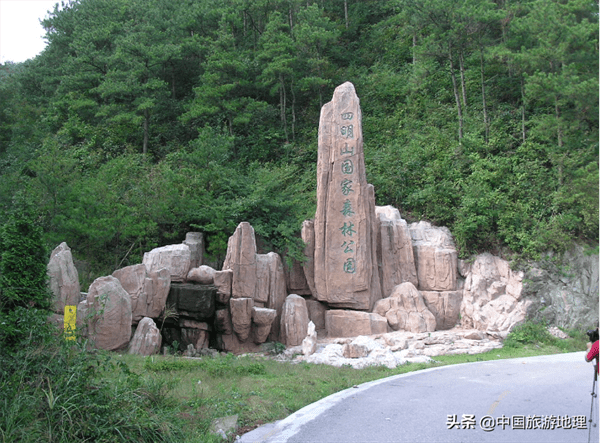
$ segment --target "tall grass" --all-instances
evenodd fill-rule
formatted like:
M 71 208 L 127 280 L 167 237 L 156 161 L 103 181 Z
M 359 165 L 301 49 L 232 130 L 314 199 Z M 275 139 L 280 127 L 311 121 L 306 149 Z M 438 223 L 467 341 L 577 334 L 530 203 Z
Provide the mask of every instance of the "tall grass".
M 241 433 L 264 423 L 281 419 L 309 404 L 338 391 L 373 380 L 434 366 L 466 362 L 584 350 L 586 337 L 584 332 L 569 331 L 571 339 L 559 340 L 542 332 L 543 325 L 526 324 L 510 334 L 504 347 L 483 354 L 439 356 L 433 364 L 407 364 L 391 369 L 381 366 L 357 370 L 350 367 L 337 368 L 326 365 L 283 363 L 272 359 L 269 355 L 236 357 L 231 354 L 192 359 L 175 356 L 156 356 L 146 357 L 89 351 L 84 340 L 73 344 L 60 339 L 44 343 L 27 342 L 12 354 L 0 356 L 0 442 L 75 442 L 84 441 L 107 442 L 223 442 L 221 437 L 210 433 L 211 422 L 217 418 L 237 414 Z

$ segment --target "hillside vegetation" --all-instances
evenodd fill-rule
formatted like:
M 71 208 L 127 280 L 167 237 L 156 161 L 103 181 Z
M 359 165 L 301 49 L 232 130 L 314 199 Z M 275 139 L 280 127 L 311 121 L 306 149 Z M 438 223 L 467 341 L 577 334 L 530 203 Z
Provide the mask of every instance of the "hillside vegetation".
M 24 63 L 0 65 L 0 219 L 6 220 L 14 207 L 28 207 L 41 227 L 46 248 L 66 240 L 78 259 L 91 264 L 86 279 L 141 260 L 142 253 L 156 246 L 181 241 L 188 230 L 203 231 L 209 253 L 217 263 L 223 259 L 228 238 L 240 221 L 250 221 L 266 248 L 298 256 L 301 246 L 298 236 L 302 220 L 315 216 L 318 113 L 337 85 L 351 80 L 361 100 L 368 182 L 375 184 L 377 205 L 393 204 L 408 221 L 423 219 L 451 228 L 463 256 L 483 249 L 531 258 L 546 250 L 562 251 L 575 240 L 598 244 L 598 4 L 581 0 L 318 0 L 72 0 L 51 12 L 43 22 L 49 44 L 41 55 Z

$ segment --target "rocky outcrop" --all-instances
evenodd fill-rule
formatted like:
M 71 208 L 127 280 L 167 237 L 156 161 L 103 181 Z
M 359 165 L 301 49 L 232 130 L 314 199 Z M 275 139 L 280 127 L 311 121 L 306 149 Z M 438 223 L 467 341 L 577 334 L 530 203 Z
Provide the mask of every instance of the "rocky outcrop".
M 133 324 L 137 324 L 143 317 L 158 318 L 164 309 L 170 288 L 170 272 L 166 269 L 162 269 L 148 273 L 146 266 L 142 264 L 138 264 L 119 269 L 113 272 L 112 276 L 118 279 L 122 286 L 128 293 L 131 297 L 132 315 Z
M 209 285 L 214 283 L 214 276 L 216 271 L 212 268 L 205 265 L 200 266 L 191 268 L 186 278 L 187 282 L 195 282 L 200 284 Z
M 223 270 L 230 269 L 233 271 L 232 280 L 232 298 L 250 298 L 254 300 L 256 296 L 257 278 L 257 254 L 254 230 L 248 222 L 243 222 L 238 225 L 233 235 L 229 238 L 226 258 L 223 265 Z
M 214 285 L 217 290 L 217 301 L 222 304 L 228 304 L 231 297 L 232 289 L 233 271 L 229 269 L 221 271 L 216 271 L 213 275 L 213 279 Z
M 465 278 L 461 311 L 461 325 L 466 328 L 473 328 L 488 332 L 507 333 L 515 325 L 525 320 L 527 316 L 527 308 L 531 302 L 522 298 L 522 283 L 524 275 L 522 272 L 513 272 L 510 268 L 509 263 L 498 257 L 486 253 L 478 256 L 472 265 L 461 261 L 461 273 Z
M 269 336 L 271 340 L 277 340 L 279 336 L 280 315 L 286 295 L 286 284 L 282 261 L 280 256 L 273 252 L 266 254 L 257 254 L 254 230 L 248 222 L 241 222 L 228 242 L 228 249 L 222 271 L 231 270 L 231 298 L 250 298 L 256 306 L 276 310 L 277 316 L 272 325 Z M 226 291 L 227 283 L 227 276 L 214 274 L 216 279 L 223 279 L 219 284 L 219 293 Z
M 143 263 L 146 267 L 149 273 L 156 272 L 164 268 L 169 270 L 171 281 L 176 282 L 184 282 L 190 269 L 191 259 L 191 255 L 189 246 L 185 244 L 175 244 L 156 248 L 144 254 Z
M 434 315 L 436 322 L 436 330 L 444 330 L 451 329 L 460 323 L 460 311 L 463 295 L 462 289 L 459 291 L 420 291 L 428 310 Z
M 216 287 L 209 285 L 199 285 L 188 283 L 172 283 L 170 289 L 166 304 L 176 309 L 180 318 L 188 318 L 188 319 L 202 322 L 209 321 L 213 318 L 215 311 Z
M 258 344 L 266 342 L 268 336 L 271 331 L 272 325 L 275 321 L 277 317 L 277 311 L 273 309 L 256 307 L 252 307 L 252 320 L 254 324 L 254 342 Z
M 394 287 L 404 282 L 409 282 L 418 287 L 417 271 L 415 266 L 413 249 L 411 236 L 406 221 L 401 218 L 399 211 L 391 206 L 385 206 L 383 207 L 376 207 L 376 213 L 380 221 L 380 230 L 378 240 L 379 246 L 378 263 L 379 261 L 382 292 L 383 297 L 388 297 L 393 292 Z
M 305 220 L 302 225 L 301 232 L 301 237 L 305 245 L 304 251 L 303 252 L 306 259 L 302 266 L 307 284 L 312 295 L 316 296 L 314 267 L 315 243 L 315 239 L 314 220 Z
M 53 311 L 59 314 L 63 314 L 66 305 L 72 306 L 76 306 L 80 301 L 81 296 L 78 272 L 74 265 L 71 250 L 67 244 L 63 242 L 52 251 L 47 268 L 49 279 L 49 285 L 53 295 Z
M 179 319 L 179 331 L 180 337 L 178 341 L 182 347 L 187 349 L 191 346 L 196 350 L 204 349 L 209 347 L 209 341 L 211 328 L 207 322 L 201 322 L 188 319 Z
M 427 308 L 422 296 L 412 283 L 406 282 L 395 287 L 390 297 L 378 301 L 373 312 L 381 316 L 386 318 L 389 325 L 394 331 L 403 330 L 413 332 L 433 332 L 436 328 L 436 321 L 435 317 Z
M 422 363 L 431 361 L 431 357 L 442 355 L 483 353 L 501 347 L 502 343 L 478 331 L 454 329 L 449 331 L 440 331 L 418 334 L 400 331 L 371 336 L 360 336 L 353 338 L 336 338 L 319 343 L 315 353 L 308 355 L 301 354 L 301 346 L 291 347 L 286 350 L 284 356 L 296 362 L 306 362 L 316 364 L 325 364 L 337 367 L 350 366 L 360 369 L 370 366 L 385 366 L 392 368 L 408 363 Z
M 309 319 L 305 299 L 295 294 L 292 294 L 287 297 L 283 306 L 281 316 L 280 341 L 288 346 L 293 346 L 300 345 L 307 334 Z
M 230 301 L 230 306 L 231 318 L 234 332 L 236 333 L 240 342 L 245 342 L 248 338 L 251 331 L 252 315 L 254 304 L 253 298 L 232 298 Z
M 375 313 L 369 313 L 357 311 L 343 310 L 328 310 L 325 314 L 325 320 L 327 333 L 328 337 L 354 337 L 358 335 L 370 335 L 384 333 L 389 331 L 388 323 L 385 317 Z
M 522 297 L 530 302 L 528 309 L 528 317 L 546 321 L 546 323 L 568 328 L 592 329 L 598 325 L 599 311 L 599 257 L 597 253 L 591 253 L 582 246 L 575 246 L 559 259 L 550 257 L 545 263 L 535 263 L 525 272 Z
M 123 288 L 118 279 L 112 276 L 97 278 L 90 286 L 84 309 L 77 309 L 85 315 L 87 327 L 87 335 L 97 348 L 107 350 L 115 350 L 125 348 L 129 342 L 131 335 L 132 318 L 131 297 Z
M 202 232 L 188 232 L 184 241 L 183 240 L 183 244 L 187 245 L 190 251 L 190 268 L 196 268 L 201 266 L 204 262 L 204 240 Z
M 450 231 L 444 227 L 435 227 L 424 221 L 410 224 L 409 229 L 412 240 L 416 264 L 419 290 L 438 291 L 452 291 L 457 289 L 457 252 Z
M 377 219 L 375 215 L 374 194 L 373 186 L 367 183 L 364 162 L 362 131 L 362 119 L 359 101 L 352 84 L 348 82 L 335 88 L 332 101 L 323 106 L 319 123 L 317 178 L 317 209 L 314 222 L 314 275 L 315 297 L 333 307 L 370 310 L 377 299 L 382 298 L 376 256 Z
M 302 340 L 302 355 L 309 355 L 313 354 L 316 350 L 317 346 L 317 334 L 316 330 L 315 325 L 312 321 L 309 321 L 307 329 L 307 333 L 306 337 Z
M 144 355 L 146 356 L 156 354 L 160 351 L 162 338 L 160 332 L 155 323 L 150 317 L 144 317 L 139 323 L 136 329 L 133 337 L 130 343 L 128 352 L 129 354 Z
M 310 321 L 313 322 L 318 335 L 322 335 L 326 334 L 325 318 L 325 314 L 327 310 L 326 306 L 317 300 L 307 299 L 306 304 Z

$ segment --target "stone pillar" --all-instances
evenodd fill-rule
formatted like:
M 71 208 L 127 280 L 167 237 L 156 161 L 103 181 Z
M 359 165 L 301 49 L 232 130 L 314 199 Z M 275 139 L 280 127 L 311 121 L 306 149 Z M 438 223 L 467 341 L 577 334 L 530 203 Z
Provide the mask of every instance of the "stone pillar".
M 317 172 L 317 210 L 314 223 L 315 237 L 314 263 L 315 295 L 318 300 L 327 302 L 331 307 L 370 310 L 376 300 L 382 298 L 376 256 L 375 211 L 373 186 L 367 183 L 364 162 L 361 115 L 359 100 L 351 83 L 347 82 L 335 89 L 332 101 L 323 106 L 321 112 L 318 142 L 319 146 Z

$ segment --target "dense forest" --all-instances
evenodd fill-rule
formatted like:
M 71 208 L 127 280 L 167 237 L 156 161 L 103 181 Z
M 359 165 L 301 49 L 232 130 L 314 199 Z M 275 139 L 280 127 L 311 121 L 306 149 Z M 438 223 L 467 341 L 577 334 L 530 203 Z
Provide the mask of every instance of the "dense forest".
M 362 103 L 367 179 L 375 186 L 377 205 L 395 205 L 408 222 L 423 219 L 451 228 L 463 257 L 482 250 L 534 258 L 544 251 L 561 252 L 576 240 L 598 245 L 598 3 L 586 0 L 219 0 L 72 0 L 56 7 L 43 22 L 48 45 L 42 54 L 26 62 L 0 65 L 0 220 L 8 220 L 17 208 L 31 212 L 41 227 L 46 248 L 67 241 L 78 259 L 90 265 L 88 278 L 140 261 L 142 253 L 156 246 L 182 241 L 187 230 L 204 232 L 208 252 L 217 263 L 223 258 L 228 238 L 241 220 L 251 222 L 265 249 L 296 255 L 302 246 L 298 237 L 302 220 L 315 216 L 318 113 L 337 85 L 351 80 Z

